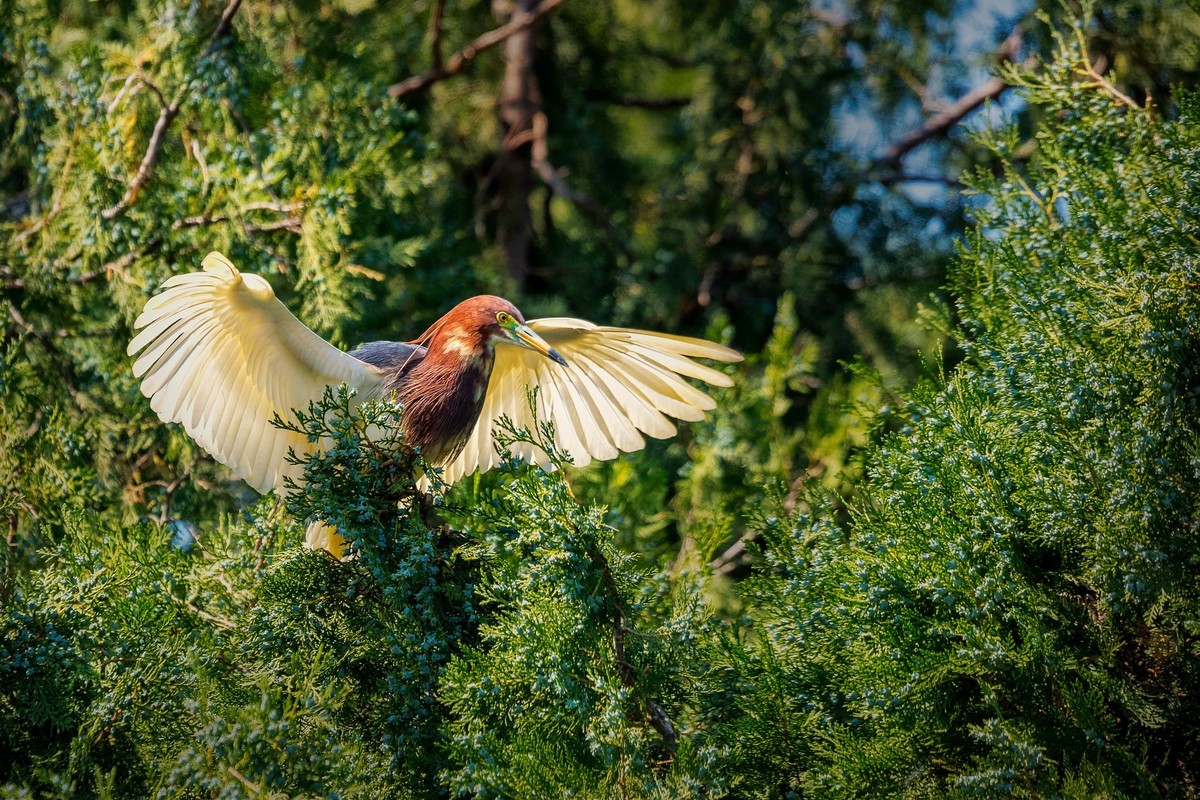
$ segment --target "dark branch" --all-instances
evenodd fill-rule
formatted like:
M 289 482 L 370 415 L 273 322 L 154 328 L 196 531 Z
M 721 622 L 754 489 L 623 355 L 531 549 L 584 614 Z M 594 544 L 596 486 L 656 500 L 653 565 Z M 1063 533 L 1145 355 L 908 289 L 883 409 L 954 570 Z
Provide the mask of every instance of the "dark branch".
M 443 68 L 442 41 L 445 0 L 436 0 L 431 13 L 431 59 L 432 69 L 437 70 Z
M 444 67 L 435 66 L 423 74 L 411 77 L 390 86 L 387 93 L 393 98 L 397 99 L 422 91 L 437 82 L 456 75 L 465 70 L 480 53 L 502 42 L 511 36 L 528 28 L 562 2 L 564 0 L 543 0 L 537 7 L 527 14 L 517 16 L 504 25 L 480 36 L 452 56 Z
M 927 120 L 921 127 L 909 132 L 891 145 L 880 160 L 885 163 L 898 164 L 905 154 L 925 142 L 944 135 L 973 111 L 986 102 L 997 98 L 1008 89 L 1009 85 L 999 78 L 993 78 L 984 84 L 961 98 L 952 106 L 941 113 Z
M 963 96 L 949 108 L 925 121 L 923 125 L 909 132 L 892 144 L 878 161 L 882 165 L 897 166 L 902 158 L 910 151 L 929 140 L 943 136 L 966 117 L 986 102 L 997 98 L 1010 87 L 1000 77 L 993 77 L 979 87 Z M 1021 44 L 1021 35 L 1015 31 L 1002 44 L 997 54 L 999 63 L 1011 62 L 1018 54 Z
M 614 657 L 616 661 L 617 670 L 623 685 L 632 690 L 637 688 L 637 677 L 632 665 L 627 660 L 624 643 L 624 634 L 628 630 L 624 625 L 624 617 L 620 592 L 607 560 L 599 549 L 593 545 L 588 547 L 588 554 L 593 563 L 600 571 L 608 599 L 612 616 Z M 644 707 L 647 721 L 661 737 L 668 750 L 673 754 L 677 748 L 677 734 L 675 726 L 664 708 L 656 701 L 647 698 Z
M 242 0 L 231 0 L 223 12 L 220 20 L 210 40 L 210 44 L 205 54 L 207 56 L 213 50 L 220 40 L 227 36 L 231 29 L 232 19 L 240 7 Z
M 531 164 L 539 176 L 553 193 L 589 212 L 599 224 L 606 228 L 610 227 L 610 222 L 604 209 L 589 196 L 570 187 L 548 159 L 548 146 L 546 136 L 548 128 L 548 120 L 545 113 L 539 111 L 533 116 L 531 135 L 532 144 L 531 153 Z M 514 137 L 514 142 L 520 143 L 524 137 Z
M 102 211 L 101 216 L 106 220 L 111 220 L 129 208 L 135 201 L 140 191 L 148 180 L 161 154 L 167 130 L 179 113 L 182 97 L 178 96 L 171 104 L 162 108 L 148 144 L 146 152 L 133 179 L 122 198 L 117 204 Z
M 941 182 L 951 186 L 960 185 L 956 179 L 929 175 L 915 175 L 904 173 L 900 166 L 902 157 L 921 144 L 944 135 L 986 101 L 1000 96 L 1009 87 L 998 78 L 992 78 L 981 86 L 965 95 L 947 109 L 929 119 L 891 144 L 883 154 L 865 167 L 858 176 L 840 182 L 831 188 L 821 206 L 809 208 L 789 225 L 789 235 L 797 242 L 803 241 L 816 227 L 814 223 L 852 200 L 859 185 L 864 182 L 876 181 L 884 185 L 893 185 L 906 182 Z M 1018 56 L 1022 41 L 1020 33 L 1014 30 L 1002 43 L 996 54 L 997 61 L 1001 64 L 1011 62 Z

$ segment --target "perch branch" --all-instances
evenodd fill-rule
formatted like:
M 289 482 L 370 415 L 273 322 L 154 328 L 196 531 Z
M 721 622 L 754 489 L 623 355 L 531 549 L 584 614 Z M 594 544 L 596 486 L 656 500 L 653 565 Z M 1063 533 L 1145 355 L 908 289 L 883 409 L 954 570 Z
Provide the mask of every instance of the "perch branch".
M 965 95 L 943 111 L 926 120 L 923 125 L 907 133 L 891 145 L 878 162 L 887 165 L 897 165 L 904 155 L 925 142 L 944 135 L 967 116 L 986 102 L 997 98 L 1011 86 L 998 77 L 994 77 Z M 1014 32 L 1007 37 L 998 50 L 997 56 L 1000 63 L 1012 62 L 1019 52 L 1022 40 L 1019 32 Z
M 458 74 L 465 70 L 480 53 L 502 42 L 511 36 L 528 28 L 560 4 L 564 0 L 543 0 L 537 7 L 527 14 L 516 17 L 500 27 L 481 35 L 451 57 L 444 66 L 434 65 L 431 69 L 420 75 L 413 76 L 390 86 L 387 94 L 395 100 L 424 90 L 435 83 Z

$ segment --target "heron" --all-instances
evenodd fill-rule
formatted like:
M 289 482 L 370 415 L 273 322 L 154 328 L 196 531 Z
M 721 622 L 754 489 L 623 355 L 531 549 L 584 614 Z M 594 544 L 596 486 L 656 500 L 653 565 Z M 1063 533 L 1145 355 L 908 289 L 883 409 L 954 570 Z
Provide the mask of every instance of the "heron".
M 694 359 L 737 363 L 742 357 L 736 350 L 704 339 L 617 327 L 564 317 L 527 320 L 511 302 L 488 294 L 461 301 L 416 338 L 407 342 L 375 341 L 347 353 L 324 340 L 291 314 L 262 276 L 240 272 L 223 254 L 213 251 L 203 261 L 201 270 L 168 278 L 133 323 L 137 333 L 127 347 L 142 391 L 161 420 L 179 424 L 201 447 L 259 492 L 286 492 L 289 477 L 294 486 L 303 479 L 303 468 L 289 452 L 302 456 L 322 444 L 273 423 L 274 419 L 292 420 L 331 388 L 346 384 L 357 392 L 356 400 L 393 399 L 402 409 L 401 436 L 405 445 L 418 450 L 448 484 L 501 463 L 492 432 L 505 415 L 518 427 L 533 428 L 535 418 L 553 423 L 555 443 L 578 467 L 644 448 L 646 436 L 662 439 L 676 435 L 673 419 L 699 422 L 716 402 L 686 379 L 695 379 L 719 388 L 733 385 L 729 375 Z M 308 546 L 341 551 L 333 533 L 309 526 Z M 513 455 L 544 464 L 547 455 L 530 443 L 517 443 Z

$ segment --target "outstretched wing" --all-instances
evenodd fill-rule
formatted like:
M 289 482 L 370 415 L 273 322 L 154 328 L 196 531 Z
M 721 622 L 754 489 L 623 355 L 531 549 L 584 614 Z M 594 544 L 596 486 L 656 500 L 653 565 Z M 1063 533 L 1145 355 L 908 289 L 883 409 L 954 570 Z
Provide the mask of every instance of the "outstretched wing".
M 730 387 L 733 381 L 726 374 L 693 361 L 695 357 L 727 362 L 740 361 L 742 356 L 730 348 L 709 341 L 673 335 L 613 327 L 601 327 L 579 319 L 551 318 L 529 321 L 528 325 L 562 355 L 569 365 L 562 366 L 529 349 L 502 342 L 496 344 L 495 363 L 479 419 L 461 454 L 444 469 L 443 480 L 451 483 L 477 470 L 486 471 L 499 463 L 492 434 L 500 418 L 507 415 L 518 428 L 534 428 L 526 388 L 536 388 L 538 422 L 553 422 L 557 444 L 579 466 L 641 449 L 645 444 L 642 434 L 657 438 L 669 438 L 677 431 L 669 417 L 698 422 L 716 403 L 684 378 L 695 378 L 715 386 Z M 513 453 L 531 462 L 545 463 L 547 454 L 530 444 L 517 444 Z
M 300 469 L 286 460 L 289 447 L 302 454 L 312 447 L 305 436 L 272 426 L 273 416 L 294 420 L 292 409 L 307 410 L 311 402 L 320 399 L 327 387 L 348 383 L 366 397 L 379 395 L 387 373 L 339 350 L 308 329 L 275 296 L 268 282 L 258 275 L 242 274 L 221 254 L 213 251 L 203 260 L 203 271 L 172 277 L 163 284 L 164 291 L 149 300 L 134 324 L 140 331 L 127 347 L 130 357 L 139 353 L 132 368 L 157 415 L 165 422 L 179 422 L 202 447 L 260 492 L 283 487 L 284 476 L 299 477 Z

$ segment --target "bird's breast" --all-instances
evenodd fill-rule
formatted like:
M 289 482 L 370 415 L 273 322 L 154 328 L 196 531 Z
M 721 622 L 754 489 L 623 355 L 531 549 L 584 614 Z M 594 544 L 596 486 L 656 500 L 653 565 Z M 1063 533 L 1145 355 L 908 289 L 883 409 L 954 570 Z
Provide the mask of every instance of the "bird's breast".
M 446 464 L 458 455 L 474 428 L 482 409 L 492 366 L 491 359 L 470 360 L 458 359 L 448 363 L 428 358 L 404 378 L 397 388 L 398 399 L 403 407 L 403 427 L 406 443 L 419 449 L 429 462 L 436 465 Z

